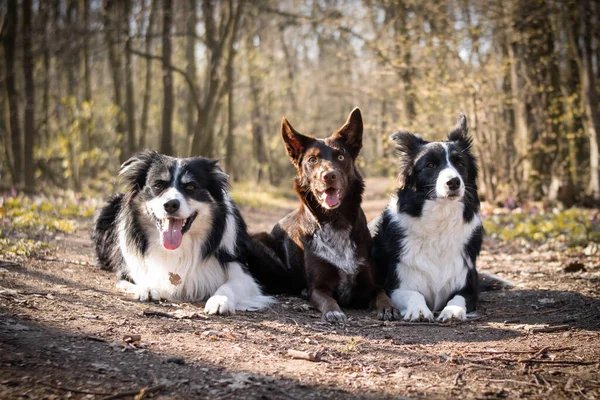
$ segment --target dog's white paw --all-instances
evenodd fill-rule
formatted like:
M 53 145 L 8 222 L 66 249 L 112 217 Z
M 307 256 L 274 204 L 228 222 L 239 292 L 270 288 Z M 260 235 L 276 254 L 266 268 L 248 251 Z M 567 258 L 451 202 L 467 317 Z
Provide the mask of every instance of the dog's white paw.
M 405 321 L 410 321 L 414 322 L 418 321 L 425 320 L 430 322 L 434 320 L 433 314 L 426 305 L 414 304 L 416 305 L 410 305 L 401 313 Z
M 330 312 L 325 312 L 323 315 L 323 319 L 328 322 L 335 322 L 344 323 L 348 320 L 346 316 L 343 312 L 339 311 L 328 311 Z
M 138 285 L 135 290 L 134 293 L 135 298 L 142 302 L 151 301 L 160 301 L 161 297 L 160 293 L 157 289 L 144 286 L 140 286 Z
M 465 321 L 467 316 L 465 308 L 457 305 L 447 305 L 442 311 L 438 317 L 436 321 L 445 322 L 454 319 L 454 320 Z
M 205 313 L 210 314 L 217 314 L 224 315 L 235 314 L 235 304 L 231 301 L 226 296 L 220 295 L 215 295 L 210 297 L 206 303 L 204 310 Z

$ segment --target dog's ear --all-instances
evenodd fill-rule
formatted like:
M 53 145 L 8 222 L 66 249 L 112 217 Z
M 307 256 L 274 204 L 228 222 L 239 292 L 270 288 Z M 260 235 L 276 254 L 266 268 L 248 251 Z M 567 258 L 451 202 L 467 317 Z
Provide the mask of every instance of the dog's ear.
M 130 189 L 137 190 L 141 190 L 146 182 L 147 174 L 151 163 L 158 154 L 156 151 L 146 150 L 146 151 L 135 154 L 121 165 L 119 175 L 121 179 Z
M 468 133 L 467 119 L 465 115 L 461 113 L 457 118 L 457 122 L 455 126 L 448 134 L 448 141 L 456 142 L 464 148 L 469 149 L 472 145 L 472 139 Z
M 394 143 L 398 154 L 399 166 L 399 173 L 398 180 L 400 189 L 404 188 L 410 175 L 415 157 L 421 146 L 427 143 L 418 135 L 416 135 L 407 131 L 399 131 L 389 137 Z
M 317 139 L 303 135 L 294 130 L 288 120 L 284 116 L 281 123 L 281 132 L 287 153 L 295 167 L 298 168 L 303 154 L 305 150 L 310 144 Z
M 211 173 L 215 180 L 219 182 L 222 185 L 226 187 L 228 185 L 229 175 L 227 174 L 223 171 L 218 163 L 220 161 L 216 160 L 210 160 L 211 164 Z
M 360 110 L 357 106 L 349 115 L 344 125 L 333 135 L 333 139 L 343 141 L 348 149 L 353 159 L 356 159 L 359 154 L 362 147 L 363 127 L 362 115 Z

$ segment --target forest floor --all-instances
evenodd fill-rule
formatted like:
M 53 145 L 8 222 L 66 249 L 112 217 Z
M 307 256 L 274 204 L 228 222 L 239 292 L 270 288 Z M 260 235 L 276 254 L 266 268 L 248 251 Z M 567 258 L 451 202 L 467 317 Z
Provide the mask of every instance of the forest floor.
M 264 312 L 243 312 L 227 317 L 204 315 L 201 304 L 139 303 L 115 288 L 115 275 L 96 268 L 88 232 L 92 222 L 81 218 L 73 234 L 55 233 L 44 236 L 50 246 L 25 258 L 0 257 L 0 398 L 160 398 L 261 399 L 374 398 L 600 398 L 600 252 L 592 246 L 585 252 L 530 247 L 487 239 L 478 269 L 495 273 L 516 283 L 512 290 L 482 293 L 477 317 L 462 323 L 430 323 L 380 322 L 373 311 L 347 310 L 349 321 L 345 326 L 321 322 L 319 313 L 302 298 L 279 296 L 277 305 Z M 291 199 L 285 207 L 273 208 L 241 207 L 251 231 L 268 229 L 295 205 Z M 365 209 L 370 219 L 379 213 L 387 204 L 388 181 L 369 181 Z M 288 350 L 321 353 L 320 362 L 289 357 Z

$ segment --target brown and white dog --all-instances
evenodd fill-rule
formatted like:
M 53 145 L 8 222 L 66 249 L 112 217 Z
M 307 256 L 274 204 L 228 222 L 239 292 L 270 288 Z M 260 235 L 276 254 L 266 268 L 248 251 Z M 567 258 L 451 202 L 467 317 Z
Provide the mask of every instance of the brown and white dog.
M 319 139 L 298 133 L 284 117 L 282 121 L 281 131 L 287 152 L 297 171 L 294 187 L 300 200 L 300 207 L 283 218 L 270 232 L 253 235 L 253 249 L 249 262 L 250 271 L 269 292 L 298 294 L 307 288 L 309 299 L 313 305 L 322 312 L 325 320 L 332 322 L 345 322 L 346 318 L 339 305 L 361 308 L 376 306 L 379 319 L 391 320 L 399 317 L 399 313 L 378 283 L 382 280 L 381 273 L 371 259 L 371 238 L 361 204 L 364 183 L 354 163 L 362 147 L 363 124 L 360 110 L 356 108 L 350 114 L 346 122 L 341 128 L 326 139 Z

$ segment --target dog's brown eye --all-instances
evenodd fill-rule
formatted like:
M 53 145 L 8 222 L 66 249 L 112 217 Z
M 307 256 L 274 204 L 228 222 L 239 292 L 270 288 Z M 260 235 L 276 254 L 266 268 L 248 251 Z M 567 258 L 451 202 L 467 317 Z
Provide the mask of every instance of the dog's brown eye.
M 154 189 L 159 191 L 164 189 L 165 185 L 165 183 L 161 181 L 160 181 L 153 183 L 153 187 Z
M 428 163 L 426 166 L 426 168 L 435 168 L 435 164 L 433 163 Z
M 309 164 L 310 162 L 311 164 L 316 162 L 317 160 L 318 159 L 314 156 L 313 156 L 309 158 L 308 160 Z
M 185 186 L 185 190 L 190 191 L 192 191 L 196 189 L 196 186 L 192 184 L 189 184 Z
M 337 157 L 339 161 L 343 161 L 345 159 L 344 155 L 340 154 L 341 155 L 337 155 L 339 156 Z

